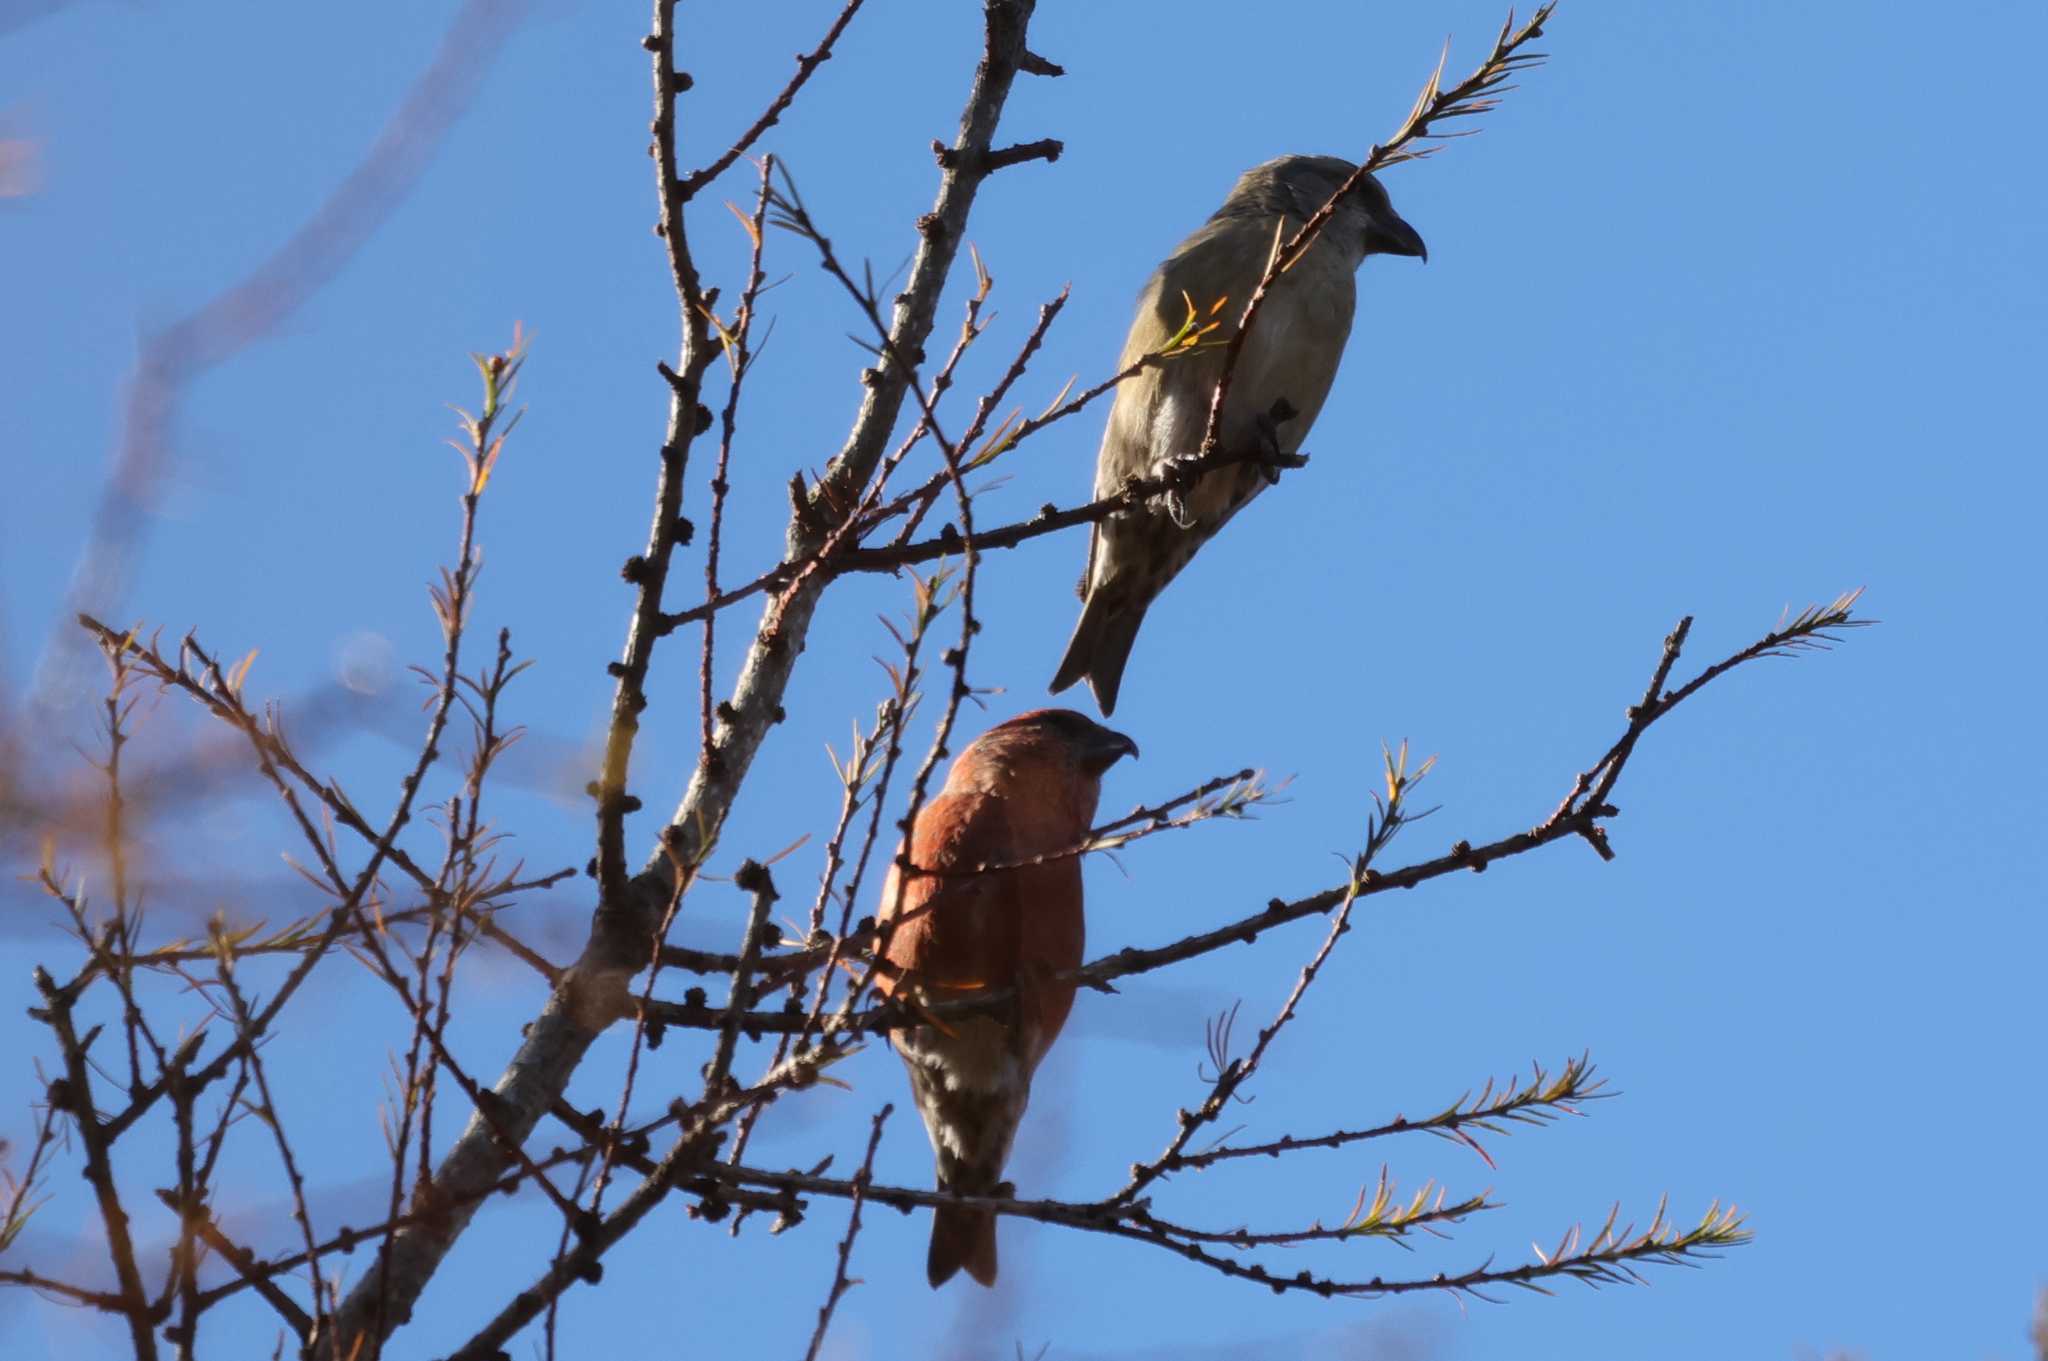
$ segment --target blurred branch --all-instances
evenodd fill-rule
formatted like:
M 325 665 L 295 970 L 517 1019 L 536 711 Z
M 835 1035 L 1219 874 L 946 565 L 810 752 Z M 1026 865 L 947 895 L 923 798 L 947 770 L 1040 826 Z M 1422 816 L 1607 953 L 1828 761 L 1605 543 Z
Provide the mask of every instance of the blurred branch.
M 55 1107 L 45 1103 L 36 1124 L 36 1136 L 25 1168 L 18 1176 L 10 1169 L 0 1169 L 0 1190 L 5 1192 L 4 1213 L 0 1213 L 0 1253 L 12 1245 L 47 1198 L 43 1186 L 44 1161 L 54 1142 L 58 1112 Z M 0 1143 L 0 1155 L 10 1151 Z
M 249 709 L 231 673 L 190 634 L 181 641 L 176 658 L 166 655 L 156 640 L 143 641 L 135 632 L 120 632 L 89 616 L 81 616 L 77 622 L 103 644 L 122 648 L 156 683 L 179 691 L 242 735 L 258 759 L 258 767 L 291 811 L 317 858 L 333 859 L 313 817 L 304 811 L 292 790 L 295 785 L 313 797 L 324 817 L 374 849 L 382 844 L 385 861 L 403 873 L 418 889 L 437 902 L 445 896 L 434 875 L 372 825 L 337 782 L 321 780 L 305 765 L 285 735 L 282 714 L 272 705 L 261 718 Z M 568 869 L 530 880 L 521 878 L 522 867 L 516 867 L 482 895 L 491 900 L 531 888 L 549 887 L 574 873 Z M 349 886 L 336 865 L 323 885 L 317 877 L 311 882 L 333 894 L 346 894 Z
M 476 99 L 506 43 L 532 11 L 529 0 L 465 0 L 435 53 L 359 163 L 293 235 L 250 273 L 189 314 L 140 338 L 140 353 L 128 379 L 116 449 L 59 618 L 116 611 L 146 536 L 149 503 L 159 494 L 180 404 L 189 384 L 271 334 L 337 277 L 423 177 L 446 137 Z M 61 703 L 75 687 L 78 656 L 74 637 L 66 627 L 47 643 L 31 701 L 46 706 Z

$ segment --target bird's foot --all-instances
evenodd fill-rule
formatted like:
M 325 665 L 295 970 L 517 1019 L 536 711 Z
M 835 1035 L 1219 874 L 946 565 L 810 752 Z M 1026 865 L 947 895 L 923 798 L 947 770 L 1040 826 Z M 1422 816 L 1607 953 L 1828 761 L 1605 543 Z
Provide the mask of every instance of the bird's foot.
M 1257 417 L 1255 423 L 1259 441 L 1251 459 L 1258 467 L 1269 485 L 1276 485 L 1281 471 L 1307 466 L 1307 455 L 1284 453 L 1279 445 L 1279 426 L 1298 417 L 1300 413 L 1285 397 L 1276 400 L 1268 410 Z
M 1169 458 L 1158 467 L 1158 473 L 1166 488 L 1158 494 L 1156 503 L 1178 529 L 1187 530 L 1195 525 L 1195 516 L 1185 497 L 1203 477 L 1208 461 L 1200 452 Z

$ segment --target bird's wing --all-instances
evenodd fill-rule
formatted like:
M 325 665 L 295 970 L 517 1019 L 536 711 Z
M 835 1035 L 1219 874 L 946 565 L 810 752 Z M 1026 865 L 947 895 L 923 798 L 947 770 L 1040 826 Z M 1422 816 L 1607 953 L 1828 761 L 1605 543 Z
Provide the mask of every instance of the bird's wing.
M 1355 302 L 1355 267 L 1334 244 L 1321 241 L 1274 283 L 1238 359 L 1224 413 L 1223 441 L 1228 446 L 1255 436 L 1257 418 L 1267 412 L 1276 398 L 1285 397 L 1300 415 L 1280 428 L 1282 452 L 1295 452 L 1327 396 L 1350 330 Z M 1212 221 L 1190 238 L 1160 269 L 1159 292 L 1176 307 L 1182 295 L 1223 289 L 1228 300 L 1217 316 L 1225 323 L 1216 343 L 1186 358 L 1199 370 L 1199 386 L 1205 397 L 1222 374 L 1228 338 L 1262 278 L 1271 252 L 1304 224 L 1293 216 L 1241 216 Z M 1176 444 L 1198 445 L 1208 415 L 1204 400 L 1184 415 L 1191 432 L 1176 429 L 1168 436 Z M 1198 309 L 1213 306 L 1213 299 L 1197 298 Z
M 1011 1029 L 1016 1051 L 1034 1066 L 1056 1038 L 1071 1009 L 1075 984 L 1058 976 L 1081 965 L 1085 934 L 1079 857 L 1065 857 L 1042 864 L 1016 865 L 1035 851 L 1020 851 L 1007 800 L 980 794 L 940 795 L 919 816 L 910 859 L 919 868 L 958 872 L 984 865 L 1011 864 L 1012 868 L 955 877 L 911 875 L 899 894 L 894 870 L 886 886 L 878 923 L 891 923 L 885 953 L 895 975 L 881 983 L 886 992 L 911 983 L 931 994 L 1015 987 L 1020 1024 Z M 1033 792 L 1019 789 L 1012 798 L 1030 798 Z
M 910 847 L 910 862 L 918 868 L 942 872 L 901 877 L 893 867 L 885 884 L 878 924 L 888 929 L 884 955 L 902 981 L 929 988 L 970 990 L 1007 984 L 1016 972 L 1016 937 L 1002 874 L 968 875 L 959 872 L 1016 859 L 1001 800 L 983 793 L 938 795 L 919 814 Z
M 1055 1042 L 1071 1011 L 1077 988 L 1076 982 L 1059 977 L 1082 966 L 1085 946 L 1085 918 L 1080 858 L 1074 857 L 1015 870 L 1003 892 L 1014 901 L 1019 966 L 1016 979 L 1023 1023 L 1019 1030 L 1033 1068 Z
M 1258 419 L 1267 413 L 1276 399 L 1285 398 L 1296 414 L 1276 428 L 1280 452 L 1298 452 L 1330 392 L 1349 338 L 1355 310 L 1355 269 L 1337 249 L 1321 249 L 1321 242 L 1275 283 L 1242 350 L 1225 411 L 1225 442 L 1255 437 Z

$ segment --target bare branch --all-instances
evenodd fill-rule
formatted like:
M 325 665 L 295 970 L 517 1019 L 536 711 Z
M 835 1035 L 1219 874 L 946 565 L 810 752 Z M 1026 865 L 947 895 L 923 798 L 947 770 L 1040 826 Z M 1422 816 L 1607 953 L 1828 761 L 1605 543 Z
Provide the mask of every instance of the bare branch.
M 647 554 L 634 569 L 639 587 L 598 788 L 600 904 L 584 954 L 563 977 L 496 1086 L 497 1122 L 472 1119 L 435 1172 L 436 1192 L 459 1209 L 433 1233 L 405 1229 L 385 1249 L 393 1255 L 391 1317 L 404 1317 L 469 1219 L 470 1193 L 497 1180 L 508 1162 L 503 1142 L 517 1145 L 563 1092 L 593 1040 L 612 1022 L 631 1012 L 625 982 L 652 957 L 656 932 L 682 876 L 708 854 L 754 756 L 781 712 L 781 702 L 823 583 L 810 583 L 774 602 L 761 622 L 712 752 L 700 762 L 666 835 L 631 884 L 623 882 L 623 815 L 638 803 L 626 791 L 627 757 L 647 698 L 644 684 L 654 640 L 661 633 L 659 600 L 679 517 L 683 454 L 700 423 L 697 385 L 717 350 L 707 342 L 703 292 L 683 243 L 683 218 L 674 158 L 673 0 L 656 0 L 649 42 L 654 64 L 657 182 L 684 331 L 682 358 L 671 385 L 670 419 Z M 967 167 L 942 173 L 938 201 L 929 217 L 890 331 L 898 353 L 916 352 L 926 338 L 984 172 Z M 1032 0 L 988 0 L 985 47 L 954 148 L 977 156 L 987 150 L 1023 53 Z M 853 432 L 815 495 L 854 493 L 873 469 L 901 407 L 905 376 L 883 373 L 866 389 Z M 379 1291 L 358 1287 L 343 1304 L 336 1323 L 338 1336 L 379 1342 L 366 1332 Z M 798 516 L 792 529 L 794 554 L 806 556 L 822 541 Z M 637 1190 L 606 1222 L 651 1208 Z M 813 1068 L 837 1055 L 831 1045 L 791 1059 Z M 594 1240 L 587 1237 L 558 1266 L 575 1271 Z M 497 1325 L 515 1329 L 533 1314 L 521 1311 Z M 556 1291 L 532 1301 L 536 1312 Z
M 872 1180 L 872 1171 L 884 1124 L 894 1108 L 886 1103 L 873 1119 L 870 1135 L 861 1166 L 853 1181 L 848 1227 L 839 1244 L 834 1276 L 825 1301 L 820 1307 L 818 1321 L 805 1355 L 805 1361 L 816 1361 L 838 1303 L 855 1281 L 848 1276 L 848 1269 L 852 1248 L 860 1230 L 862 1209 L 865 1190 Z
M 1166 1250 L 1231 1278 L 1254 1282 L 1277 1293 L 1300 1292 L 1323 1296 L 1369 1297 L 1439 1291 L 1488 1299 L 1487 1289 L 1506 1285 L 1547 1293 L 1547 1281 L 1572 1278 L 1592 1285 L 1642 1282 L 1634 1267 L 1644 1264 L 1681 1264 L 1717 1255 L 1720 1250 L 1748 1242 L 1751 1236 L 1738 1212 L 1712 1205 L 1695 1227 L 1682 1231 L 1666 1222 L 1662 1205 L 1646 1230 L 1617 1226 L 1618 1214 L 1612 1214 L 1589 1242 L 1576 1227 L 1566 1233 L 1557 1248 L 1524 1266 L 1496 1270 L 1489 1264 L 1455 1275 L 1440 1273 L 1431 1277 L 1337 1280 L 1305 1270 L 1286 1276 L 1214 1251 L 1208 1244 L 1333 1240 L 1348 1236 L 1335 1229 L 1276 1234 L 1190 1231 L 1152 1216 L 1145 1202 L 1084 1204 L 998 1197 L 956 1196 L 948 1193 L 869 1184 L 860 1189 L 865 1200 L 903 1210 L 958 1205 L 1141 1242 Z M 851 1199 L 855 1188 L 848 1180 L 719 1164 L 710 1175 L 735 1185 Z M 1413 1212 L 1417 1227 L 1489 1207 L 1477 1198 L 1454 1206 L 1423 1205 Z
M 682 178 L 677 187 L 682 199 L 687 201 L 744 155 L 769 128 L 777 124 L 816 69 L 831 56 L 834 46 L 865 0 L 848 0 L 817 47 L 807 54 L 799 54 L 797 71 L 751 126 L 709 165 Z M 691 87 L 689 77 L 677 71 L 671 79 L 671 89 L 678 95 Z M 662 27 L 658 27 L 652 40 L 657 50 L 672 44 Z
M 1129 1203 L 1166 1172 L 1168 1165 L 1180 1159 L 1196 1132 L 1218 1118 L 1244 1083 L 1256 1072 L 1273 1041 L 1295 1016 L 1300 1002 L 1314 983 L 1340 938 L 1349 931 L 1351 911 L 1357 899 L 1359 885 L 1374 856 L 1410 817 L 1406 811 L 1408 794 L 1426 774 L 1432 762 L 1426 761 L 1412 773 L 1407 769 L 1407 750 L 1404 744 L 1398 758 L 1389 753 L 1386 759 L 1386 794 L 1378 799 L 1376 815 L 1369 826 L 1366 849 L 1356 857 L 1350 883 L 1321 945 L 1301 971 L 1294 986 L 1272 1023 L 1260 1031 L 1250 1052 L 1244 1059 L 1220 1062 L 1208 1096 L 1197 1109 L 1177 1111 L 1178 1127 L 1166 1150 L 1151 1162 L 1135 1166 L 1126 1185 L 1111 1198 L 1111 1203 Z M 1216 1047 L 1219 1060 L 1224 1058 L 1220 1041 Z
M 1501 1122 L 1543 1124 L 1562 1114 L 1578 1114 L 1577 1104 L 1612 1096 L 1586 1056 L 1566 1061 L 1553 1080 L 1538 1066 L 1525 1087 L 1510 1079 L 1496 1096 L 1491 1079 L 1477 1096 L 1469 1093 L 1435 1115 L 1413 1120 L 1401 1116 L 1376 1127 L 1304 1137 L 1288 1136 L 1257 1144 L 1221 1146 L 1165 1159 L 1163 1171 L 1198 1170 L 1229 1160 L 1253 1157 L 1272 1157 L 1307 1149 L 1329 1149 L 1388 1136 L 1413 1132 L 1432 1133 L 1472 1147 L 1491 1167 L 1493 1160 L 1467 1130 L 1498 1134 L 1509 1132 Z
M 32 975 L 43 1004 L 30 1015 L 48 1026 L 59 1045 L 66 1075 L 47 1093 L 51 1108 L 69 1114 L 86 1158 L 85 1177 L 93 1189 L 119 1287 L 119 1311 L 127 1322 L 137 1361 L 153 1361 L 156 1351 L 153 1326 L 157 1320 L 147 1298 L 138 1269 L 129 1220 L 113 1170 L 110 1151 L 113 1138 L 95 1110 L 87 1054 L 90 1037 L 82 1041 L 72 1019 L 77 994 L 59 986 L 38 966 Z
M 1601 832 L 1618 810 L 1604 801 L 1581 797 L 1561 805 L 1542 824 L 1479 846 L 1460 840 L 1445 854 L 1385 872 L 1369 866 L 1346 883 L 1290 901 L 1275 897 L 1260 911 L 1160 947 L 1127 947 L 1096 959 L 1071 975 L 1081 985 L 1103 990 L 1116 979 L 1152 971 L 1239 943 L 1249 943 L 1269 930 L 1335 909 L 1350 899 L 1411 888 L 1455 872 L 1482 872 L 1490 865 L 1593 829 Z M 1640 734 L 1704 686 L 1743 662 L 1825 643 L 1829 631 L 1862 624 L 1850 617 L 1854 592 L 1825 607 L 1818 607 L 1711 667 L 1653 705 L 1638 705 L 1631 711 L 1630 734 L 1591 768 L 1610 794 Z M 970 999 L 927 1003 L 916 1017 L 888 1004 L 835 1019 L 833 1030 L 842 1032 L 887 1030 L 933 1018 L 985 1013 L 1010 1001 L 1009 990 L 994 989 Z M 697 1028 L 711 1027 L 711 1014 L 703 1008 L 655 1002 L 656 1014 L 668 1024 Z M 744 1019 L 748 1030 L 783 1034 L 798 1023 L 785 1015 L 756 1012 Z M 1668 674 L 1676 645 L 1668 638 L 1659 662 L 1659 676 Z M 1380 831 L 1388 836 L 1402 824 L 1382 821 Z M 1596 776 L 1583 773 L 1578 779 L 1590 787 Z M 780 968 L 783 961 L 770 958 L 763 967 Z
M 314 1330 L 314 1320 L 268 1276 L 258 1274 L 249 1268 L 253 1258 L 248 1250 L 228 1238 L 211 1215 L 202 1208 L 196 1217 L 198 1236 L 252 1289 L 281 1317 L 303 1343 Z M 166 1204 L 175 1209 L 175 1197 L 163 1196 Z M 308 1257 L 309 1263 L 317 1261 L 317 1257 Z

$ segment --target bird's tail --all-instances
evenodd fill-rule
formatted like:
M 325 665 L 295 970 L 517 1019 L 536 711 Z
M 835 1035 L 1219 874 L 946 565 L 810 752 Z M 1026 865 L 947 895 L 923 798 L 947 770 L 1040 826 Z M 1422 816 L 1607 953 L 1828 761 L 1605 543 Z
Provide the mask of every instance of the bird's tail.
M 1065 653 L 1049 689 L 1056 694 L 1086 676 L 1104 717 L 1114 712 L 1124 670 L 1149 602 L 1114 600 L 1109 592 L 1097 589 L 1088 596 Z
M 935 1207 L 927 1264 L 929 1284 L 936 1289 L 964 1267 L 970 1277 L 985 1287 L 993 1287 L 997 1277 L 996 1215 L 993 1211 L 966 1206 L 941 1204 Z

